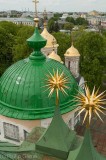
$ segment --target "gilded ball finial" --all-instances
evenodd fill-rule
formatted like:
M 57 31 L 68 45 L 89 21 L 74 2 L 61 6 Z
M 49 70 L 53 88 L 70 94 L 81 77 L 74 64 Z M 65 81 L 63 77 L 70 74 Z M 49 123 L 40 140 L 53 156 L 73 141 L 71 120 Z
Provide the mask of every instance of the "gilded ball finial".
M 39 18 L 37 17 L 38 18 L 34 18 L 35 26 L 38 27 L 39 22 Z

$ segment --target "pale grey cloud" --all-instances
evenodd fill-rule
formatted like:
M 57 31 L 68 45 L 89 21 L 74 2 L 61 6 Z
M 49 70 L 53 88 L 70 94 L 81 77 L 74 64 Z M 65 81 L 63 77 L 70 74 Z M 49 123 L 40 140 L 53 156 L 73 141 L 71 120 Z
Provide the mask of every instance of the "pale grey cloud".
M 39 11 L 43 11 L 45 7 L 48 11 L 70 11 L 68 12 L 75 11 L 90 11 L 94 9 L 100 11 L 106 11 L 106 0 L 73 0 L 75 1 L 71 0 L 39 0 L 38 9 Z M 0 0 L 0 10 L 8 10 L 12 9 L 21 10 L 26 8 L 27 9 L 29 8 L 30 10 L 34 10 L 34 6 L 32 2 L 32 0 Z

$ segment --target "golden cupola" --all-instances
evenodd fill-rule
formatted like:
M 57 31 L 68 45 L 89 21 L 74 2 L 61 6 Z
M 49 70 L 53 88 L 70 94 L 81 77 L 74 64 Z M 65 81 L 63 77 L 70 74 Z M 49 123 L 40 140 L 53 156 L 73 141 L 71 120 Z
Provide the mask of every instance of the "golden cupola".
M 79 77 L 79 67 L 80 55 L 79 51 L 75 48 L 73 44 L 72 45 L 69 49 L 68 48 L 64 55 L 65 57 L 65 63 L 66 67 L 70 70 L 75 78 Z
M 44 25 L 44 29 L 42 33 L 41 34 L 47 41 L 47 43 L 45 47 L 53 47 L 53 42 L 52 44 L 53 40 L 55 42 L 54 47 L 58 47 L 57 41 L 56 40 L 54 36 L 50 34 L 47 30 L 47 23 L 45 21 Z
M 75 48 L 73 44 L 72 45 L 68 50 L 67 48 L 67 50 L 65 54 L 64 53 L 65 56 L 74 57 L 80 57 L 80 55 L 79 51 Z
M 47 56 L 49 57 L 47 58 L 53 59 L 61 63 L 63 63 L 63 62 L 60 57 L 60 56 L 56 54 L 54 50 L 53 50 L 51 54 Z
M 48 56 L 53 50 L 53 40 L 54 42 L 54 49 L 57 54 L 57 49 L 59 45 L 58 45 L 56 40 L 54 36 L 49 33 L 47 29 L 47 24 L 45 21 L 44 25 L 44 29 L 41 34 L 41 36 L 47 40 L 46 46 L 42 49 L 42 53 L 43 51 L 45 55 Z

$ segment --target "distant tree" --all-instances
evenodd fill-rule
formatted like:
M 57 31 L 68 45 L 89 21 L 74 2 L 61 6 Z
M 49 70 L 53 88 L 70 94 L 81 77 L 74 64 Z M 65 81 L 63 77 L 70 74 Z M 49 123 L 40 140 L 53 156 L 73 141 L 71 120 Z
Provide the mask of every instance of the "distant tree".
M 48 22 L 48 28 L 49 32 L 58 32 L 59 31 L 59 27 L 58 22 L 53 19 L 55 18 L 51 18 Z
M 53 18 L 51 18 L 48 22 L 48 28 L 49 32 L 53 32 L 54 30 L 54 24 L 55 22 Z
M 54 23 L 54 30 L 53 28 L 54 32 L 58 32 L 59 30 L 59 25 L 57 21 Z
M 26 57 L 31 53 L 32 49 L 30 48 L 29 47 L 27 44 L 26 40 L 32 35 L 34 31 L 34 27 L 26 26 L 22 26 L 19 30 L 15 38 L 15 44 L 14 44 L 12 49 L 13 61 L 15 62 Z
M 3 21 L 1 23 L 0 21 L 0 26 L 6 30 L 6 32 L 7 32 L 13 35 L 16 35 L 18 30 L 20 26 L 17 25 L 11 22 Z
M 13 63 L 12 48 L 14 44 L 15 40 L 15 35 L 16 35 L 19 28 L 20 27 L 16 25 L 11 22 L 2 21 L 1 23 L 0 21 L 0 76 L 5 70 L 5 69 Z
M 106 29 L 102 29 L 101 32 L 104 37 L 106 37 Z
M 102 83 L 103 72 L 104 68 L 105 62 L 103 59 L 104 55 L 106 55 L 105 46 L 106 45 L 104 39 L 100 34 L 91 32 L 89 33 L 84 33 L 77 39 L 75 44 L 81 55 L 80 64 L 80 69 L 81 73 L 84 77 L 85 79 L 88 83 L 91 89 L 92 89 L 94 85 L 97 87 L 99 87 Z
M 67 17 L 66 20 L 66 22 L 69 22 L 75 24 L 75 21 L 73 17 Z
M 77 24 L 75 25 L 88 25 L 88 21 L 83 18 L 79 17 L 77 18 L 75 23 Z
M 6 68 L 12 64 L 12 47 L 14 43 L 14 36 L 12 34 L 8 33 L 6 29 L 5 29 L 0 26 L 0 75 L 4 72 Z
M 65 23 L 64 25 L 64 29 L 67 30 L 72 30 L 73 26 L 74 27 L 73 23 Z
M 57 13 L 55 13 L 54 16 L 54 20 L 57 21 L 59 20 L 62 15 L 63 14 Z

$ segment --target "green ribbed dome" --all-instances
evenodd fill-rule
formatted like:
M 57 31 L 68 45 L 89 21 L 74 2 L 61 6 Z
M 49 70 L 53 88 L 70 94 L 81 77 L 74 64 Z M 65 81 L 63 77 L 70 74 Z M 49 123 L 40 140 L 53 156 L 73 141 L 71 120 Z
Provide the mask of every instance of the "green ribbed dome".
M 25 120 L 41 119 L 45 118 L 52 117 L 54 112 L 55 106 L 55 94 L 53 94 L 49 99 L 48 95 L 48 91 L 44 92 L 46 88 L 44 88 L 46 75 L 50 72 L 53 73 L 53 69 L 56 70 L 58 69 L 60 73 L 61 72 L 64 71 L 64 74 L 69 77 L 70 84 L 68 84 L 70 88 L 67 92 L 69 96 L 64 96 L 61 92 L 60 95 L 60 108 L 62 113 L 65 113 L 70 111 L 76 108 L 72 101 L 73 97 L 73 96 L 77 94 L 78 87 L 77 83 L 68 69 L 62 64 L 54 60 L 45 58 L 45 56 L 40 52 L 40 48 L 44 46 L 46 44 L 46 40 L 39 36 L 38 32 L 36 27 L 36 29 L 34 35 L 29 39 L 27 40 L 29 44 L 33 49 L 34 47 L 34 51 L 29 58 L 20 61 L 14 64 L 6 70 L 6 71 L 2 76 L 0 80 L 1 81 L 0 85 L 0 114 L 8 117 L 12 117 L 18 119 L 27 119 Z M 39 38 L 39 43 L 37 43 L 37 38 L 36 36 L 40 37 Z M 35 43 L 34 41 L 35 38 Z

